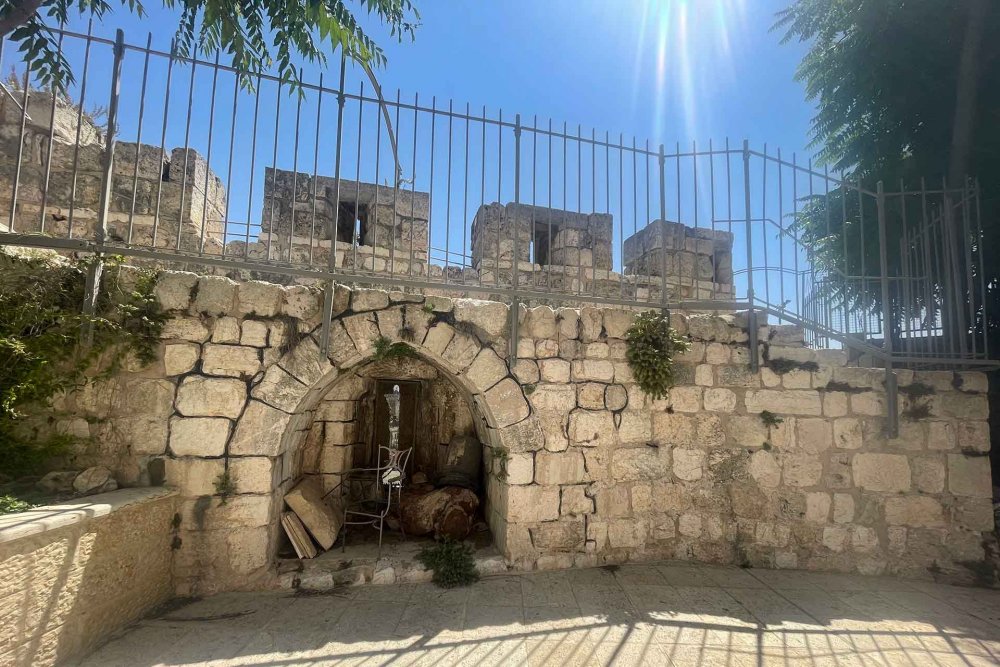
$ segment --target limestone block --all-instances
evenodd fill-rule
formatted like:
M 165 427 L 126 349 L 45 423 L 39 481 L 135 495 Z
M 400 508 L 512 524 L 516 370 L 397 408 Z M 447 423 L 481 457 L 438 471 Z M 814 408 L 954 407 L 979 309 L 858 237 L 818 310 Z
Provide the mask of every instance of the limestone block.
M 529 384 L 537 384 L 540 380 L 540 375 L 537 363 L 531 359 L 518 359 L 513 368 L 513 374 L 520 384 L 524 385 Z
M 627 331 L 632 324 L 634 317 L 634 313 L 620 309 L 605 309 L 603 312 L 603 324 L 606 335 L 610 338 L 624 339 Z
M 616 384 L 607 386 L 605 390 L 604 399 L 605 407 L 610 410 L 617 411 L 624 409 L 628 403 L 628 396 L 626 388 L 622 385 Z
M 913 527 L 932 528 L 944 526 L 945 522 L 942 506 L 938 500 L 927 496 L 892 496 L 885 499 L 885 519 L 887 524 L 894 526 L 900 525 Z
M 509 305 L 492 301 L 484 301 L 472 299 L 457 299 L 454 303 L 454 313 L 456 322 L 465 323 L 472 327 L 478 337 L 485 342 L 492 342 L 502 336 L 506 330 L 509 311 Z
M 881 393 L 871 392 L 860 392 L 862 393 L 852 394 L 850 398 L 850 406 L 852 412 L 859 415 L 876 416 L 884 416 L 886 411 L 885 400 L 885 395 Z
M 731 357 L 730 346 L 719 343 L 709 343 L 706 347 L 706 351 L 705 360 L 707 364 L 718 365 L 729 363 Z
M 274 489 L 275 485 L 274 475 L 275 471 L 274 459 L 260 456 L 253 456 L 249 457 L 233 457 L 229 459 L 230 473 L 237 493 L 269 493 Z
M 596 342 L 598 343 L 589 343 L 584 345 L 584 356 L 589 359 L 610 359 L 610 346 L 606 343 Z
M 840 418 L 833 421 L 833 433 L 834 443 L 837 448 L 844 449 L 857 449 L 861 447 L 863 443 L 862 432 L 862 425 L 860 420 L 853 418 Z
M 215 494 L 215 481 L 225 471 L 223 459 L 183 458 L 167 458 L 165 464 L 165 484 L 178 488 L 183 497 L 193 497 L 211 495 Z
M 872 491 L 891 493 L 909 491 L 911 484 L 911 473 L 908 459 L 905 455 L 876 453 L 858 453 L 853 456 L 851 464 L 854 482 L 855 486 Z
M 770 438 L 768 429 L 758 415 L 732 415 L 725 423 L 725 431 L 731 444 L 736 446 L 751 447 L 759 447 Z
M 672 451 L 673 465 L 673 472 L 680 479 L 686 481 L 697 481 L 703 477 L 706 459 L 706 455 L 704 451 L 699 449 L 685 448 L 674 448 Z
M 280 366 L 305 386 L 310 387 L 315 385 L 335 368 L 329 360 L 324 358 L 316 341 L 310 337 L 305 337 L 298 342 L 294 349 L 284 355 L 280 361 Z
M 564 451 L 568 448 L 569 444 L 567 433 L 568 413 L 538 412 L 536 418 L 539 425 L 542 431 L 544 440 L 544 448 L 549 451 Z
M 556 357 L 560 355 L 560 345 L 557 341 L 550 339 L 540 339 L 535 344 L 533 355 L 539 359 L 548 359 Z
M 987 374 L 980 372 L 966 371 L 956 373 L 952 383 L 957 388 L 963 392 L 987 393 L 989 386 Z
M 726 437 L 724 429 L 720 417 L 712 414 L 700 414 L 695 417 L 696 423 L 696 442 L 703 447 L 720 447 L 724 445 Z
M 657 516 L 651 521 L 649 535 L 652 540 L 657 541 L 671 540 L 675 538 L 676 534 L 676 527 L 674 519 L 669 516 Z
M 464 373 L 466 377 L 479 391 L 485 391 L 507 376 L 507 367 L 505 363 L 490 347 L 482 348 Z
M 507 476 L 506 483 L 514 485 L 520 485 L 531 484 L 534 478 L 534 455 L 530 453 L 518 453 L 509 455 L 509 459 L 506 464 L 506 470 Z
M 699 386 L 710 387 L 714 385 L 714 367 L 709 364 L 699 364 L 695 369 L 695 384 Z
M 186 373 L 192 370 L 197 362 L 200 355 L 200 346 L 196 344 L 186 343 L 176 343 L 164 345 L 164 372 L 167 377 L 179 375 Z
M 837 418 L 846 416 L 848 412 L 848 404 L 849 398 L 848 394 L 841 392 L 830 392 L 828 391 L 823 393 L 823 414 L 827 417 Z
M 702 517 L 692 513 L 684 513 L 678 519 L 678 532 L 683 536 L 696 539 L 702 537 Z
M 529 337 L 539 339 L 555 339 L 558 331 L 555 312 L 548 306 L 538 306 L 527 310 L 524 325 L 524 329 Z
M 634 548 L 639 547 L 645 543 L 646 536 L 648 528 L 646 521 L 629 519 L 630 520 L 618 520 L 610 522 L 608 529 L 608 543 L 611 548 Z
M 345 317 L 341 321 L 356 350 L 359 354 L 366 355 L 374 349 L 374 344 L 379 335 L 374 313 L 362 313 Z
M 579 334 L 579 311 L 571 308 L 558 308 L 556 314 L 559 337 L 563 339 L 576 339 Z
M 613 382 L 621 384 L 626 384 L 635 382 L 635 378 L 630 366 L 627 362 L 613 362 L 614 372 Z
M 822 539 L 823 546 L 832 551 L 837 552 L 842 552 L 847 546 L 850 535 L 849 531 L 846 527 L 838 526 L 828 526 L 824 528 Z
M 854 520 L 855 508 L 855 502 L 853 496 L 843 493 L 835 493 L 833 505 L 833 521 L 838 524 L 849 523 Z
M 615 432 L 613 414 L 608 411 L 592 411 L 577 409 L 570 414 L 568 432 L 571 445 L 587 447 L 609 446 L 615 443 Z
M 675 386 L 670 391 L 668 396 L 670 405 L 675 411 L 687 413 L 696 413 L 702 411 L 702 395 L 704 390 L 700 387 L 684 386 Z
M 769 522 L 761 522 L 757 524 L 755 535 L 756 542 L 760 545 L 766 547 L 783 547 L 787 545 L 790 534 L 790 529 L 786 526 Z
M 189 341 L 199 343 L 207 341 L 209 337 L 209 331 L 201 321 L 200 319 L 191 317 L 172 317 L 165 323 L 161 332 L 161 338 L 164 340 L 178 340 Z
M 236 313 L 243 316 L 252 315 L 266 318 L 276 316 L 280 311 L 284 298 L 284 292 L 280 285 L 259 281 L 244 281 L 238 285 Z
M 586 306 L 580 309 L 580 340 L 585 343 L 593 342 L 600 338 L 603 330 L 603 315 L 601 309 Z
M 958 444 L 962 451 L 987 452 L 990 450 L 990 432 L 989 423 L 985 421 L 967 421 L 963 420 L 958 422 L 957 429 Z
M 529 400 L 536 411 L 550 411 L 568 413 L 576 407 L 577 401 L 576 392 L 572 384 L 539 384 L 529 396 Z
M 535 454 L 535 480 L 537 484 L 548 485 L 575 484 L 587 481 L 583 455 L 577 451 L 569 451 L 557 453 L 542 451 Z
M 260 353 L 257 348 L 234 345 L 222 345 L 210 343 L 204 345 L 202 353 L 202 372 L 208 375 L 230 377 L 253 377 L 261 368 Z
M 426 349 L 435 354 L 441 355 L 447 347 L 451 340 L 455 334 L 454 328 L 445 323 L 438 323 L 428 329 L 423 345 Z
M 913 457 L 910 462 L 912 473 L 912 479 L 915 489 L 920 492 L 936 494 L 944 491 L 945 483 L 945 466 L 943 461 L 937 458 L 923 457 Z
M 195 418 L 171 417 L 170 424 L 169 445 L 171 453 L 175 456 L 190 456 L 211 457 L 222 456 L 225 452 L 226 443 L 229 435 L 231 423 L 228 419 L 220 418 Z
M 194 273 L 170 271 L 160 272 L 157 278 L 154 294 L 163 310 L 168 311 L 186 310 L 190 304 L 191 292 L 198 280 L 198 276 Z
M 965 420 L 985 420 L 989 418 L 989 405 L 988 398 L 981 394 L 969 394 L 961 392 L 940 393 L 935 398 L 933 405 L 935 414 Z
M 268 330 L 267 323 L 259 320 L 244 320 L 239 342 L 242 345 L 247 345 L 251 347 L 267 347 L 267 332 Z
M 750 373 L 748 366 L 744 365 L 725 365 L 716 367 L 716 384 L 720 386 L 730 386 L 756 388 L 760 385 L 757 375 Z M 768 369 L 762 369 L 762 373 Z
M 370 289 L 359 289 L 352 290 L 350 298 L 350 309 L 356 313 L 379 310 L 388 307 L 389 303 L 389 297 L 388 293 L 382 290 Z
M 307 286 L 298 285 L 283 289 L 283 301 L 281 307 L 281 312 L 290 317 L 307 322 L 320 314 L 324 298 L 323 292 L 318 288 Z M 333 317 L 338 316 L 345 311 L 350 292 L 344 285 L 335 285 Z
M 652 438 L 652 425 L 649 413 L 644 411 L 630 410 L 619 413 L 616 417 L 619 421 L 617 430 L 619 445 L 630 445 L 639 444 L 648 445 Z
M 731 413 L 735 410 L 737 402 L 736 394 L 732 390 L 721 388 L 710 388 L 705 390 L 704 397 L 704 409 L 712 412 Z
M 613 451 L 611 473 L 613 479 L 617 482 L 625 482 L 641 480 L 652 480 L 666 477 L 670 471 L 670 467 L 665 460 L 661 457 L 658 448 L 644 446 L 638 447 L 617 449 Z
M 775 390 L 763 389 L 761 390 L 747 390 L 745 398 L 747 411 L 751 413 L 758 413 L 765 410 L 778 414 L 790 414 L 795 415 L 822 416 L 822 406 L 819 393 L 814 391 Z
M 987 498 L 991 497 L 991 481 L 990 462 L 988 457 L 982 455 L 970 456 L 962 454 L 948 454 L 948 489 L 955 495 Z
M 932 450 L 944 450 L 955 449 L 957 442 L 957 435 L 955 425 L 949 421 L 926 421 L 928 432 L 928 448 Z
M 811 372 L 799 369 L 794 369 L 782 375 L 782 386 L 786 389 L 809 389 L 812 385 Z
M 311 534 L 324 549 L 330 549 L 333 545 L 339 532 L 342 522 L 342 517 L 323 498 L 323 491 L 317 479 L 309 477 L 302 481 L 286 494 L 284 500 L 302 521 Z
M 771 452 L 761 449 L 759 449 L 752 454 L 748 466 L 748 471 L 753 479 L 761 486 L 767 488 L 776 488 L 780 485 L 781 473 L 781 469 Z
M 375 313 L 378 328 L 380 336 L 392 341 L 397 341 L 401 340 L 402 335 L 401 331 L 403 326 L 403 314 L 402 307 L 387 308 L 379 310 Z
M 615 368 L 612 362 L 605 360 L 597 360 L 586 359 L 572 361 L 572 378 L 574 382 L 582 382 L 593 381 L 597 382 L 610 383 L 614 380 L 615 374 Z
M 530 410 L 520 387 L 514 379 L 508 377 L 485 392 L 485 398 L 492 411 L 497 423 L 497 428 L 502 428 L 520 422 L 528 416 Z
M 832 503 L 830 494 L 825 492 L 806 493 L 806 503 L 805 520 L 811 522 L 825 524 L 829 515 Z
M 531 537 L 534 547 L 545 552 L 554 551 L 574 551 L 582 549 L 585 538 L 585 526 L 583 521 L 563 521 L 547 522 L 530 528 Z
M 177 412 L 184 416 L 226 417 L 237 418 L 243 410 L 247 392 L 246 383 L 237 379 L 223 378 L 208 378 L 197 376 L 188 376 L 182 380 L 177 390 L 176 403 Z
M 238 344 L 240 336 L 240 321 L 234 317 L 219 317 L 213 326 L 211 340 L 214 343 L 227 344 Z
M 279 366 L 275 365 L 268 369 L 261 380 L 253 389 L 251 393 L 252 397 L 286 412 L 291 413 L 295 412 L 299 403 L 305 395 L 308 389 L 305 385 Z
M 799 447 L 808 453 L 817 454 L 824 452 L 833 445 L 833 430 L 828 419 L 797 418 L 795 423 L 796 433 L 796 441 Z
M 991 499 L 983 498 L 965 498 L 956 504 L 955 508 L 954 519 L 960 526 L 973 531 L 991 531 L 995 530 L 993 506 Z
M 196 288 L 196 295 L 190 307 L 191 314 L 224 315 L 235 311 L 237 290 L 237 283 L 231 279 L 220 276 L 200 276 Z
M 281 451 L 281 441 L 290 419 L 290 415 L 257 400 L 251 400 L 237 423 L 229 450 L 230 454 L 244 456 L 277 456 Z
M 587 485 L 574 485 L 572 486 L 564 486 L 561 490 L 560 514 L 564 516 L 571 515 L 586 515 L 594 513 L 594 500 L 586 494 L 587 489 Z
M 596 383 L 584 383 L 577 385 L 577 405 L 582 408 L 593 410 L 602 410 L 605 406 L 605 388 L 607 385 Z
M 355 402 L 348 400 L 325 400 L 317 406 L 315 417 L 316 421 L 328 421 L 343 422 L 355 420 Z
M 695 443 L 696 424 L 693 417 L 679 414 L 662 412 L 653 412 L 652 431 L 653 441 L 659 445 L 687 445 Z
M 528 485 L 524 486 L 510 486 L 507 491 L 507 521 L 513 523 L 525 523 L 557 520 L 559 515 L 559 488 L 535 485 Z
M 782 459 L 783 481 L 786 485 L 800 487 L 809 487 L 818 484 L 822 477 L 823 471 L 822 461 L 816 456 L 809 454 L 785 454 Z

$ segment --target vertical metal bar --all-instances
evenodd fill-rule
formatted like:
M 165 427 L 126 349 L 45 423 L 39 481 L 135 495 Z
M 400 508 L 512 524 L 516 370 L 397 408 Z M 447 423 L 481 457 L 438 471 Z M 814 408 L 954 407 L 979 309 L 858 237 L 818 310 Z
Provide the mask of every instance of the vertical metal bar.
M 428 193 L 428 214 L 427 245 L 426 249 L 427 257 L 427 266 L 426 277 L 430 277 L 431 242 L 432 236 L 433 202 L 435 163 L 436 119 L 437 115 L 436 104 L 436 96 L 432 96 L 432 100 L 431 115 L 430 164 L 429 186 Z
M 413 141 L 411 161 L 411 190 L 410 223 L 409 235 L 410 239 L 408 263 L 407 265 L 409 278 L 413 275 L 413 265 L 415 260 L 414 251 L 414 240 L 416 181 L 417 148 L 419 96 L 415 92 L 414 101 L 413 136 Z M 464 253 L 464 233 L 463 235 L 463 255 Z
M 173 64 L 175 60 L 174 56 L 175 52 L 175 44 L 172 40 L 168 64 L 163 113 L 163 120 L 161 130 L 159 165 L 161 169 L 165 159 L 165 143 L 169 114 L 169 106 Z M 156 199 L 154 209 L 154 214 L 151 247 L 155 250 L 157 243 L 157 237 L 163 180 L 162 176 L 158 181 Z M 249 236 L 247 236 L 247 243 L 249 243 Z
M 144 56 L 143 72 L 140 93 L 140 101 L 136 134 L 135 161 L 133 169 L 133 187 L 129 211 L 127 243 L 131 244 L 133 236 L 133 225 L 137 194 L 138 178 L 138 169 L 140 161 L 140 152 L 142 147 L 141 138 L 144 117 L 145 101 L 152 35 L 151 31 L 147 36 L 147 41 Z
M 348 239 L 349 249 L 353 254 L 352 267 L 355 272 L 359 271 L 357 259 L 360 231 L 359 227 L 361 194 L 360 190 L 361 178 L 361 163 L 364 93 L 364 80 L 359 85 L 358 114 L 358 140 L 356 162 L 355 197 L 355 209 L 354 218 L 351 222 L 350 234 Z M 338 229 L 333 229 L 334 233 L 331 239 L 331 252 L 335 253 L 338 240 Z M 381 122 L 380 109 L 376 107 L 377 123 Z M 376 178 L 376 193 L 378 183 Z M 345 250 L 345 264 L 347 255 Z M 378 152 L 378 145 L 375 151 Z M 376 138 L 380 139 L 380 135 Z
M 280 114 L 281 106 L 281 94 L 283 85 L 283 81 L 279 80 L 276 93 L 276 100 L 275 123 L 273 139 L 272 168 L 271 191 L 267 241 L 266 246 L 266 261 L 270 262 L 272 257 L 271 253 L 272 239 L 275 233 L 275 203 L 277 199 L 277 161 L 279 142 Z M 291 206 L 294 210 L 294 192 Z M 339 207 L 333 210 L 339 212 Z M 266 189 L 266 176 L 265 178 L 265 191 Z
M 117 126 L 122 66 L 125 50 L 123 29 L 117 29 L 116 35 L 107 119 L 108 127 L 104 150 L 102 154 L 102 181 L 98 209 L 98 216 L 95 240 L 98 250 L 87 270 L 83 308 L 83 314 L 91 317 L 95 315 L 97 302 L 104 265 L 103 256 L 100 249 L 106 241 L 107 233 L 107 218 L 110 207 L 115 145 L 115 134 Z M 94 323 L 89 319 L 81 331 L 82 345 L 86 348 L 93 343 Z
M 389 273 L 390 277 L 395 276 L 395 251 L 397 235 L 397 221 L 399 228 L 399 235 L 401 240 L 403 225 L 398 209 L 398 194 L 401 176 L 400 169 L 398 165 L 398 156 L 394 153 L 394 179 L 392 203 L 392 230 L 389 241 Z M 399 130 L 400 126 L 401 92 L 397 87 L 395 127 Z
M 513 285 L 512 301 L 510 307 L 510 332 L 508 366 L 512 371 L 517 362 L 517 355 L 519 328 L 520 299 L 518 294 L 519 288 L 519 253 L 520 209 L 520 187 L 521 139 L 521 115 L 516 113 L 514 131 L 514 201 L 516 213 L 513 235 L 513 269 L 512 273 Z
M 711 293 L 711 300 L 717 299 L 718 293 L 718 258 L 716 232 L 716 207 L 715 176 L 714 159 L 715 155 L 712 141 L 710 138 L 709 143 L 709 163 L 710 197 L 710 222 L 712 233 L 713 255 L 713 260 L 712 267 L 713 271 Z
M 249 260 L 249 249 L 250 229 L 252 218 L 254 182 L 256 158 L 256 147 L 258 130 L 259 108 L 261 83 L 262 83 L 261 77 L 258 73 L 255 91 L 255 99 L 253 123 L 252 129 L 250 165 L 248 196 L 247 221 L 245 236 L 246 249 L 245 254 Z
M 82 128 L 83 124 L 83 109 L 86 97 L 89 69 L 89 64 L 92 41 L 92 26 L 93 20 L 91 19 L 88 24 L 83 70 L 83 75 L 81 81 L 80 97 L 77 114 L 71 189 L 68 216 L 68 237 L 73 239 L 73 231 L 76 193 L 77 191 L 79 158 Z
M 748 139 L 743 141 L 743 149 L 745 221 L 746 225 L 745 234 L 747 270 L 747 300 L 749 305 L 748 322 L 748 329 L 751 372 L 757 372 L 759 368 L 759 358 L 757 346 L 757 333 L 755 305 L 752 246 L 752 232 L 751 223 L 752 219 L 751 206 L 750 149 Z
M 311 212 L 308 257 L 307 262 L 310 267 L 312 266 L 314 245 L 318 192 L 318 164 L 323 95 L 324 91 L 323 75 L 321 71 L 318 82 L 316 124 L 314 140 L 314 166 L 309 191 L 311 202 Z M 330 253 L 336 254 L 337 239 L 335 237 L 330 240 Z M 357 212 L 357 197 L 354 204 Z M 357 141 L 360 148 L 360 135 Z
M 290 222 L 288 236 L 288 263 L 292 262 L 295 231 L 297 202 L 298 166 L 298 160 L 300 137 L 301 109 L 304 92 L 301 88 L 296 96 L 296 105 L 295 126 L 293 144 L 293 167 L 292 172 L 293 176 L 291 201 L 290 204 Z M 303 78 L 303 72 L 300 67 L 299 76 L 301 82 Z M 280 259 L 280 247 L 279 249 L 279 261 Z M 335 250 L 331 247 L 331 251 Z
M 972 260 L 970 220 L 971 194 L 970 180 L 966 178 L 963 183 L 961 211 L 962 215 L 962 248 L 964 252 L 965 266 L 965 288 L 966 300 L 968 307 L 968 317 L 969 339 L 971 343 L 971 355 L 974 359 L 977 355 L 977 344 L 975 332 L 974 285 L 972 270 Z
M 897 378 L 893 370 L 893 312 L 890 297 L 888 270 L 885 198 L 883 182 L 879 181 L 877 185 L 877 217 L 879 245 L 880 278 L 883 326 L 883 349 L 886 354 L 885 364 L 886 408 L 886 433 L 889 438 L 898 437 L 899 428 L 898 421 L 898 409 Z
M 981 306 L 982 310 L 981 315 L 983 354 L 983 358 L 989 358 L 988 331 L 989 327 L 988 312 L 987 306 L 988 302 L 985 284 L 985 267 L 983 255 L 983 249 L 984 239 L 982 229 L 981 207 L 980 203 L 981 193 L 979 181 L 977 177 L 974 182 L 974 193 L 976 213 L 976 240 L 979 257 L 979 269 Z
M 449 279 L 450 259 L 450 225 L 452 170 L 453 118 L 453 100 L 450 99 L 448 109 L 448 145 L 446 174 L 447 178 L 446 183 L 446 201 L 445 224 L 445 261 L 444 274 L 446 283 Z M 499 262 L 499 225 L 498 228 L 498 248 L 497 250 Z
M 50 122 L 45 161 L 45 171 L 41 195 L 40 216 L 39 225 L 40 233 L 45 234 L 46 212 L 51 172 L 55 129 L 55 122 Z M 50 118 L 55 118 L 57 97 L 58 98 L 57 92 L 54 82 L 50 86 L 51 105 L 50 103 Z M 60 31 L 57 47 L 57 56 L 62 57 L 62 46 L 64 37 L 64 33 Z
M 23 93 L 21 105 L 21 119 L 19 131 L 11 199 L 11 206 L 9 224 L 9 232 L 16 232 L 15 226 L 18 194 L 26 126 L 28 116 L 27 111 L 30 83 L 30 69 L 26 64 L 23 85 Z M 49 121 L 54 124 L 54 118 Z
M 231 189 L 232 179 L 233 160 L 235 141 L 235 130 L 237 122 L 238 112 L 238 105 L 240 85 L 240 72 L 234 72 L 233 77 L 234 81 L 233 92 L 233 104 L 231 114 L 231 128 L 229 140 L 229 147 L 227 165 L 227 174 L 225 185 L 227 189 Z M 229 238 L 230 203 L 231 197 L 226 196 L 226 200 L 224 212 L 222 257 L 226 256 Z M 246 223 L 249 230 L 249 213 Z
M 185 131 L 184 161 L 180 201 L 178 212 L 178 220 L 176 237 L 175 242 L 175 250 L 180 250 L 181 244 L 181 236 L 184 223 L 184 215 L 186 188 L 187 188 L 191 119 L 193 107 L 193 94 L 195 75 L 197 64 L 197 60 L 191 59 L 191 74 L 189 82 L 189 90 Z
M 201 226 L 199 245 L 199 253 L 203 255 L 204 251 L 206 232 L 208 208 L 208 187 L 214 135 L 214 118 L 220 53 L 217 49 L 213 74 L 210 107 L 210 114 L 208 126 L 208 144 L 206 158 L 205 176 L 203 186 L 203 200 Z M 297 118 L 296 131 L 296 139 L 298 135 L 298 120 Z
M 325 284 L 323 318 L 320 345 L 320 352 L 322 357 L 328 357 L 330 350 L 330 342 L 334 292 L 335 288 L 334 277 L 336 266 L 336 227 L 337 223 L 336 214 L 339 213 L 341 174 L 342 142 L 344 110 L 346 100 L 345 91 L 346 56 L 342 54 L 337 99 L 338 107 L 335 158 L 335 203 L 334 208 L 335 214 L 330 223 L 329 235 L 331 243 L 327 266 L 329 279 Z
M 470 127 L 471 105 L 467 101 L 465 117 L 464 160 L 463 195 L 462 238 L 461 268 L 462 282 L 465 282 L 467 260 L 467 239 L 466 226 L 469 220 L 468 215 L 469 181 L 470 147 Z M 416 144 L 414 144 L 414 152 L 416 149 Z
M 666 235 L 667 231 L 666 214 L 665 155 L 664 145 L 661 143 L 659 147 L 658 161 L 659 169 L 660 213 L 660 218 L 659 222 L 660 228 L 661 296 L 661 311 L 669 320 L 669 314 L 667 288 L 667 250 L 666 246 L 667 240 Z

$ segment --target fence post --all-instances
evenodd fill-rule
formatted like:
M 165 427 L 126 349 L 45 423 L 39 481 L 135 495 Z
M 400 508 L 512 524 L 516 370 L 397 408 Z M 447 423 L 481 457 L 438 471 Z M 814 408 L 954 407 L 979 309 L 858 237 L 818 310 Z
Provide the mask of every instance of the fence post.
M 335 285 L 334 277 L 336 265 L 337 227 L 339 211 L 341 176 L 342 142 L 344 109 L 346 100 L 345 89 L 346 59 L 346 53 L 342 53 L 337 101 L 338 105 L 335 156 L 335 198 L 334 215 L 331 220 L 328 232 L 330 241 L 330 248 L 327 265 L 329 278 L 325 285 L 324 295 L 323 318 L 320 345 L 320 352 L 322 357 L 328 357 L 330 350 L 330 343 Z M 316 198 L 315 181 L 312 185 L 314 198 Z
M 885 200 L 883 181 L 878 181 L 876 190 L 877 218 L 879 245 L 880 279 L 883 327 L 883 349 L 886 355 L 885 361 L 886 419 L 886 435 L 890 438 L 898 437 L 899 428 L 898 417 L 898 390 L 897 377 L 893 369 L 893 313 L 890 297 L 888 269 Z
M 513 230 L 512 297 L 509 313 L 510 321 L 510 333 L 508 365 L 512 371 L 517 362 L 517 355 L 519 328 L 520 301 L 518 296 L 519 280 L 519 254 L 520 202 L 521 123 L 520 114 L 516 114 L 514 132 L 515 145 L 514 178 L 514 196 L 515 212 Z M 530 235 L 534 230 L 529 230 Z
M 107 121 L 107 133 L 104 151 L 102 155 L 102 179 L 94 244 L 96 252 L 87 270 L 84 299 L 82 311 L 84 315 L 94 316 L 104 267 L 103 258 L 103 247 L 107 238 L 107 220 L 110 207 L 117 119 L 120 96 L 121 73 L 125 47 L 123 30 L 118 28 L 113 49 L 113 61 Z M 81 344 L 87 348 L 92 344 L 94 332 L 92 322 L 88 322 L 81 331 Z
M 743 144 L 743 156 L 745 200 L 745 235 L 747 270 L 747 291 L 748 313 L 747 319 L 750 366 L 751 372 L 756 373 L 759 369 L 758 333 L 757 316 L 754 305 L 755 301 L 752 246 L 752 228 L 750 170 L 750 153 L 748 140 L 744 139 Z M 766 192 L 761 194 L 766 197 Z
M 664 146 L 661 142 L 659 148 L 658 159 L 660 202 L 660 231 L 661 289 L 661 314 L 665 316 L 669 325 L 670 315 L 667 286 L 668 261 L 666 231 L 666 199 L 665 176 L 665 153 Z

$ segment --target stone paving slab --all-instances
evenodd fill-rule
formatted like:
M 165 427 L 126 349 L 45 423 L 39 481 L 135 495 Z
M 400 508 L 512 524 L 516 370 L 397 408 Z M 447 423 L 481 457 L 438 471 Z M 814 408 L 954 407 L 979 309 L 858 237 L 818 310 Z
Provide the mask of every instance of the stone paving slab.
M 269 667 L 355 665 L 622 665 L 759 667 L 808 665 L 985 667 L 1000 664 L 1000 591 L 955 587 L 919 581 L 794 571 L 768 571 L 665 563 L 493 577 L 463 589 L 443 590 L 429 584 L 354 587 L 323 594 L 257 593 L 224 594 L 178 606 L 139 622 L 79 663 L 80 667 L 240 666 Z

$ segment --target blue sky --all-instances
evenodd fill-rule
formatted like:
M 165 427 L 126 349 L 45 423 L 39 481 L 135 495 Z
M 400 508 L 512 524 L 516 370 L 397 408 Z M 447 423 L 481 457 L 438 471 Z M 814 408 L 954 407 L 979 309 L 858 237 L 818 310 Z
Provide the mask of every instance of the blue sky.
M 519 112 L 525 124 L 565 126 L 568 133 L 645 145 L 703 149 L 711 139 L 717 149 L 728 136 L 737 148 L 744 137 L 758 150 L 797 152 L 801 164 L 808 153 L 808 127 L 813 111 L 793 73 L 806 48 L 799 44 L 780 45 L 781 34 L 769 31 L 776 13 L 792 0 L 455 0 L 423 1 L 417 39 L 397 44 L 375 25 L 371 31 L 385 47 L 389 64 L 377 73 L 387 98 L 412 103 L 417 92 L 421 106 L 470 108 L 472 114 L 508 120 Z M 265 82 L 260 91 L 256 134 L 253 130 L 254 97 L 239 92 L 236 122 L 231 121 L 235 79 L 223 73 L 216 82 L 216 109 L 211 106 L 213 79 L 209 68 L 199 67 L 193 82 L 191 125 L 186 124 L 190 66 L 174 67 L 167 128 L 162 128 L 167 59 L 153 57 L 149 68 L 142 133 L 137 133 L 143 62 L 140 52 L 129 51 L 125 61 L 122 99 L 121 140 L 159 144 L 162 131 L 167 149 L 186 144 L 207 156 L 212 126 L 212 169 L 226 180 L 230 198 L 231 233 L 243 235 L 239 224 L 249 219 L 252 237 L 261 217 L 263 167 L 334 173 L 336 98 L 326 93 L 319 109 L 315 94 L 306 95 L 299 110 L 299 155 L 294 154 L 297 101 Z M 438 117 L 432 146 L 429 114 L 421 112 L 416 132 L 410 113 L 404 113 L 397 126 L 404 176 L 432 195 L 432 245 L 453 252 L 466 252 L 470 221 L 480 203 L 513 200 L 513 132 L 489 124 L 483 151 L 483 123 L 452 122 L 453 180 L 448 184 L 447 120 Z M 522 201 L 548 203 L 547 168 L 554 170 L 551 200 L 553 207 L 614 214 L 616 269 L 623 238 L 658 215 L 655 157 L 634 160 L 626 153 L 527 135 L 523 142 Z M 719 161 L 680 164 L 668 163 L 667 219 L 706 226 L 708 208 L 725 206 L 724 192 L 710 192 L 704 174 L 725 167 Z M 377 163 L 372 138 L 379 123 L 374 103 L 361 108 L 364 131 L 360 161 L 357 157 L 358 103 L 350 100 L 345 110 L 344 177 L 391 183 L 391 155 L 383 136 Z M 152 2 L 143 21 L 119 9 L 94 28 L 95 35 L 112 38 L 116 28 L 124 28 L 127 42 L 142 46 L 151 29 L 153 47 L 167 51 L 177 16 Z M 92 49 L 87 105 L 106 104 L 111 49 L 101 44 Z M 754 196 L 754 208 L 793 210 L 791 187 L 779 194 L 776 175 L 753 172 L 754 184 L 767 177 Z M 81 79 L 83 49 L 76 39 L 66 49 Z M 348 91 L 358 91 L 363 75 L 353 67 L 348 74 Z M 336 87 L 336 58 L 324 75 L 326 88 Z M 304 79 L 315 83 L 320 71 L 306 66 Z M 85 32 L 87 23 L 77 20 L 69 28 Z M 431 188 L 431 164 L 438 175 Z M 799 181 L 799 195 L 810 186 Z M 732 179 L 742 189 L 742 175 Z M 738 233 L 735 252 L 742 253 Z

